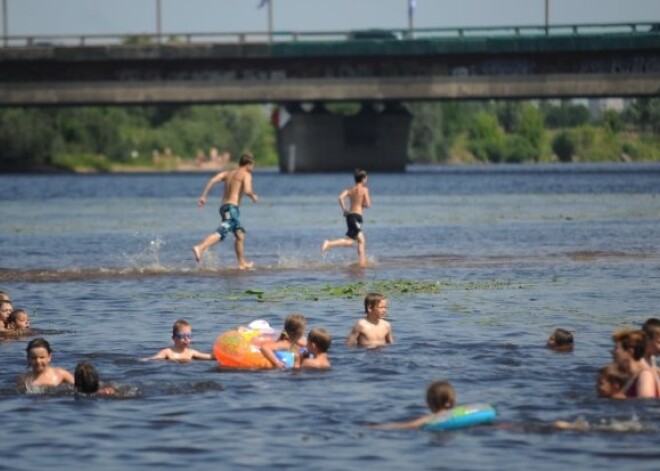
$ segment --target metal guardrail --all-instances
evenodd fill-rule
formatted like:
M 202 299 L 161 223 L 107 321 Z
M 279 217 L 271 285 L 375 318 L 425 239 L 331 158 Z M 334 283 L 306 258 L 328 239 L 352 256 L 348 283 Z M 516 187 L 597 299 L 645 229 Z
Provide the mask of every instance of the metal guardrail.
M 215 32 L 173 33 L 82 34 L 20 35 L 3 36 L 0 45 L 4 47 L 66 47 L 118 45 L 136 45 L 214 43 L 239 45 L 253 43 L 314 41 L 314 42 L 341 41 L 349 39 L 376 40 L 447 39 L 482 37 L 524 37 L 580 35 L 581 36 L 611 34 L 633 35 L 650 32 L 660 34 L 660 21 L 646 23 L 628 23 L 561 25 L 550 25 L 474 27 L 418 28 L 412 29 L 372 29 L 353 31 L 308 31 L 304 32 L 290 31 Z

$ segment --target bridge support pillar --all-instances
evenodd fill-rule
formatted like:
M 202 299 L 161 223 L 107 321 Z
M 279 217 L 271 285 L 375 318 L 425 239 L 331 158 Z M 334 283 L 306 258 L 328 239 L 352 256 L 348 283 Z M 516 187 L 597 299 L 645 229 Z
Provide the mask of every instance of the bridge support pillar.
M 408 158 L 407 151 L 411 117 L 410 113 L 399 102 L 387 102 L 382 109 L 377 109 L 368 103 L 363 104 L 360 111 L 352 116 L 332 113 L 325 109 L 324 104 L 316 104 L 312 110 L 306 112 L 298 105 L 289 105 L 276 110 L 274 122 L 276 129 L 280 171 L 284 173 L 329 172 L 341 172 L 352 171 L 356 168 L 363 168 L 372 172 L 404 172 Z

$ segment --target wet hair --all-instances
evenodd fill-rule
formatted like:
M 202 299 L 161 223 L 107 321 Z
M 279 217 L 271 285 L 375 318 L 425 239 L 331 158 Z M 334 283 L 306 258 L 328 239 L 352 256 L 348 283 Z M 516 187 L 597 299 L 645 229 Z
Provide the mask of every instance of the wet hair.
M 607 383 L 618 386 L 622 390 L 628 379 L 628 374 L 622 367 L 615 363 L 604 366 L 598 370 L 598 379 L 604 379 Z
M 367 177 L 367 173 L 365 170 L 361 169 L 356 169 L 354 172 L 354 179 L 356 183 L 360 183 L 361 182 Z
M 551 335 L 547 342 L 547 346 L 552 349 L 559 350 L 572 350 L 574 342 L 573 334 L 569 331 L 561 328 L 557 328 Z
M 99 391 L 100 383 L 99 375 L 96 369 L 92 364 L 85 362 L 81 362 L 77 364 L 74 374 L 74 381 L 75 388 L 78 392 L 90 394 Z
M 241 155 L 239 162 L 239 167 L 243 167 L 246 166 L 250 164 L 254 164 L 254 156 L 248 153 L 246 153 Z
M 283 337 L 288 339 L 293 342 L 297 341 L 299 339 L 303 336 L 306 325 L 306 319 L 304 315 L 295 313 L 290 315 L 285 319 Z
M 11 300 L 9 295 L 6 291 L 0 290 L 0 301 L 5 301 L 10 302 Z
M 21 309 L 14 309 L 10 314 L 7 319 L 5 324 L 7 327 L 14 326 L 18 320 L 21 316 L 22 315 L 29 317 L 28 313 L 25 310 Z
M 448 381 L 439 380 L 431 383 L 427 388 L 426 397 L 426 401 L 429 408 L 433 413 L 446 409 L 454 408 L 456 401 L 456 394 L 454 388 Z
M 29 356 L 30 350 L 38 348 L 43 348 L 47 351 L 49 355 L 52 353 L 51 347 L 48 341 L 43 338 L 39 337 L 34 339 L 29 342 L 26 348 L 26 352 Z
M 332 341 L 331 337 L 329 333 L 326 329 L 322 328 L 315 328 L 311 329 L 308 335 L 308 343 L 314 343 L 320 352 L 324 353 L 328 351 L 331 345 Z
M 175 336 L 180 332 L 181 327 L 190 327 L 190 323 L 187 320 L 183 319 L 178 319 L 178 320 L 174 322 L 172 329 L 172 335 Z
M 642 330 L 646 335 L 648 339 L 652 339 L 660 335 L 660 319 L 654 318 L 648 318 L 642 326 Z
M 364 303 L 365 313 L 368 313 L 369 309 L 371 309 L 378 305 L 381 301 L 387 299 L 385 296 L 379 293 L 369 293 L 365 296 Z
M 631 353 L 635 360 L 640 360 L 644 356 L 646 344 L 646 336 L 643 330 L 626 330 L 615 332 L 612 336 L 613 341 L 621 343 L 623 349 Z

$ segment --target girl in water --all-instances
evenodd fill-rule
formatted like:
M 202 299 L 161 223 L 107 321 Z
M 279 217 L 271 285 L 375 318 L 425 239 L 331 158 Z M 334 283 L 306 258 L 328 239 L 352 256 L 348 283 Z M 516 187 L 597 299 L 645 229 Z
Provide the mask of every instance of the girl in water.
M 17 382 L 18 390 L 27 391 L 32 387 L 57 387 L 63 383 L 70 384 L 74 384 L 74 377 L 70 372 L 62 368 L 50 366 L 52 358 L 50 345 L 48 341 L 42 338 L 36 338 L 29 342 L 26 349 L 28 366 L 32 369 L 21 375 Z

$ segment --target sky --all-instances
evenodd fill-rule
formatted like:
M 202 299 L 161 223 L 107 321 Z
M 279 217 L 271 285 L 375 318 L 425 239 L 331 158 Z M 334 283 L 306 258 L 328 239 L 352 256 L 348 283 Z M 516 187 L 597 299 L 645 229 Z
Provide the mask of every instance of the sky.
M 0 10 L 2 35 L 113 34 L 156 33 L 156 0 L 0 0 L 6 3 L 7 15 L 6 22 Z M 273 31 L 345 31 L 370 28 L 405 29 L 408 25 L 408 0 L 271 0 L 273 10 Z M 414 23 L 415 28 L 529 25 L 542 25 L 545 20 L 545 0 L 416 0 Z M 268 8 L 257 8 L 261 0 L 160 0 L 162 33 L 267 32 L 268 28 Z M 660 22 L 660 0 L 549 0 L 549 21 L 550 25 L 569 24 L 636 22 Z

